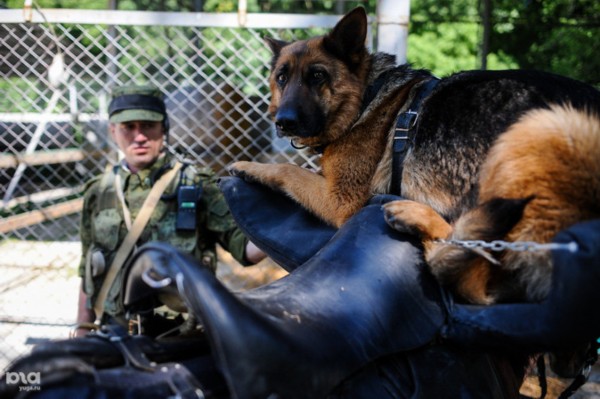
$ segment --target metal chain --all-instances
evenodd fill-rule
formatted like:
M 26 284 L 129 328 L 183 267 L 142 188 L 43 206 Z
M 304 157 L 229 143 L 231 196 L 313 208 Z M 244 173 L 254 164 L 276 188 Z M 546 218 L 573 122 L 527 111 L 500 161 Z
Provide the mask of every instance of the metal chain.
M 438 239 L 434 242 L 445 244 L 458 246 L 470 249 L 481 248 L 488 249 L 492 251 L 501 251 L 508 250 L 522 252 L 528 251 L 557 250 L 564 250 L 573 253 L 578 252 L 578 246 L 576 242 L 562 243 L 540 243 L 528 241 L 523 241 L 509 242 L 500 240 L 496 240 L 489 242 L 481 240 L 458 240 L 452 239 L 448 240 L 444 239 Z

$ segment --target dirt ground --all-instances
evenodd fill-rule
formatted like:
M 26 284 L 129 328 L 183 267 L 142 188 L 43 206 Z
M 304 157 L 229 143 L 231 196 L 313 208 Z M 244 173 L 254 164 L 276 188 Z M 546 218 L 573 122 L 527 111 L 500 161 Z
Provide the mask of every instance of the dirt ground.
M 600 363 L 597 362 L 592 368 L 589 375 L 588 382 L 575 392 L 570 398 L 577 399 L 600 399 Z M 559 379 L 551 376 L 547 376 L 547 390 L 546 399 L 554 399 L 559 398 L 561 393 L 571 384 L 572 380 L 570 379 Z M 540 398 L 541 392 L 538 379 L 534 377 L 528 377 L 521 388 L 521 394 L 531 398 Z
M 600 399 L 600 364 L 597 362 L 592 368 L 589 378 L 588 382 L 582 386 L 582 388 L 573 395 L 572 398 L 577 399 Z

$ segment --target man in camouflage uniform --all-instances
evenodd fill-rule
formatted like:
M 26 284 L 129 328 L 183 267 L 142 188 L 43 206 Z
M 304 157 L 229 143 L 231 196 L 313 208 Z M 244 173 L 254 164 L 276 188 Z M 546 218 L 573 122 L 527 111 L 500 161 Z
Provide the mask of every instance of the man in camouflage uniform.
M 114 89 L 109 107 L 109 133 L 124 155 L 123 162 L 90 181 L 86 187 L 81 222 L 82 258 L 79 271 L 82 281 L 77 322 L 84 325 L 97 319 L 93 307 L 108 270 L 131 225 L 142 209 L 143 204 L 155 182 L 175 165 L 175 160 L 164 154 L 164 142 L 168 132 L 168 117 L 161 93 L 153 86 L 125 86 Z M 218 243 L 244 265 L 255 263 L 263 258 L 264 254 L 251 243 L 236 226 L 225 202 L 215 183 L 214 173 L 208 169 L 197 169 L 190 165 L 183 165 L 167 186 L 136 243 L 137 246 L 150 241 L 168 242 L 182 251 L 193 255 L 206 267 L 216 270 L 216 244 Z M 109 290 L 105 301 L 102 322 L 126 323 L 120 297 L 123 275 L 122 267 Z M 198 201 L 186 203 L 195 211 L 195 222 L 188 217 L 177 218 L 181 204 L 178 200 L 178 194 L 182 187 Z M 78 330 L 78 336 L 85 331 Z

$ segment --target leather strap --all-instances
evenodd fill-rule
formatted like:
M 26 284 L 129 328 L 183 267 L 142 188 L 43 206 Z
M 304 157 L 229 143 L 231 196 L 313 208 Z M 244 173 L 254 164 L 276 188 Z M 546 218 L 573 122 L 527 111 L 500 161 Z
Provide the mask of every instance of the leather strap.
M 411 104 L 406 111 L 399 114 L 397 120 L 394 134 L 394 138 L 392 160 L 392 176 L 391 180 L 390 193 L 399 196 L 401 195 L 401 187 L 403 163 L 407 150 L 407 145 L 409 138 L 413 138 L 417 130 L 416 128 L 423 101 L 429 96 L 440 80 L 434 77 L 419 86 Z
M 122 183 L 120 174 L 115 170 L 114 188 L 119 201 L 122 208 L 124 220 L 128 231 L 132 230 L 132 224 L 131 215 L 126 203 L 124 196 Z
M 150 218 L 157 204 L 166 188 L 171 182 L 183 165 L 179 162 L 176 162 L 172 169 L 167 172 L 155 183 L 143 204 L 140 212 L 136 218 L 118 250 L 105 277 L 94 306 L 96 318 L 96 324 L 100 324 L 104 311 L 104 303 L 117 275 L 123 264 L 124 264 Z

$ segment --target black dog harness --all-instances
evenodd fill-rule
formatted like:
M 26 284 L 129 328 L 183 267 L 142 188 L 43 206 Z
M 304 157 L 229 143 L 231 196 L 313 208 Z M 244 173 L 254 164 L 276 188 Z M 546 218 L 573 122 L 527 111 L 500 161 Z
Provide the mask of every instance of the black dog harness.
M 410 138 L 412 141 L 417 131 L 417 123 L 423 102 L 431 93 L 439 82 L 439 79 L 434 77 L 424 83 L 419 87 L 417 92 L 408 108 L 408 110 L 399 114 L 396 123 L 394 138 L 392 160 L 392 176 L 391 180 L 390 193 L 396 195 L 401 195 L 401 189 L 403 162 L 407 152 L 408 148 L 407 144 Z

